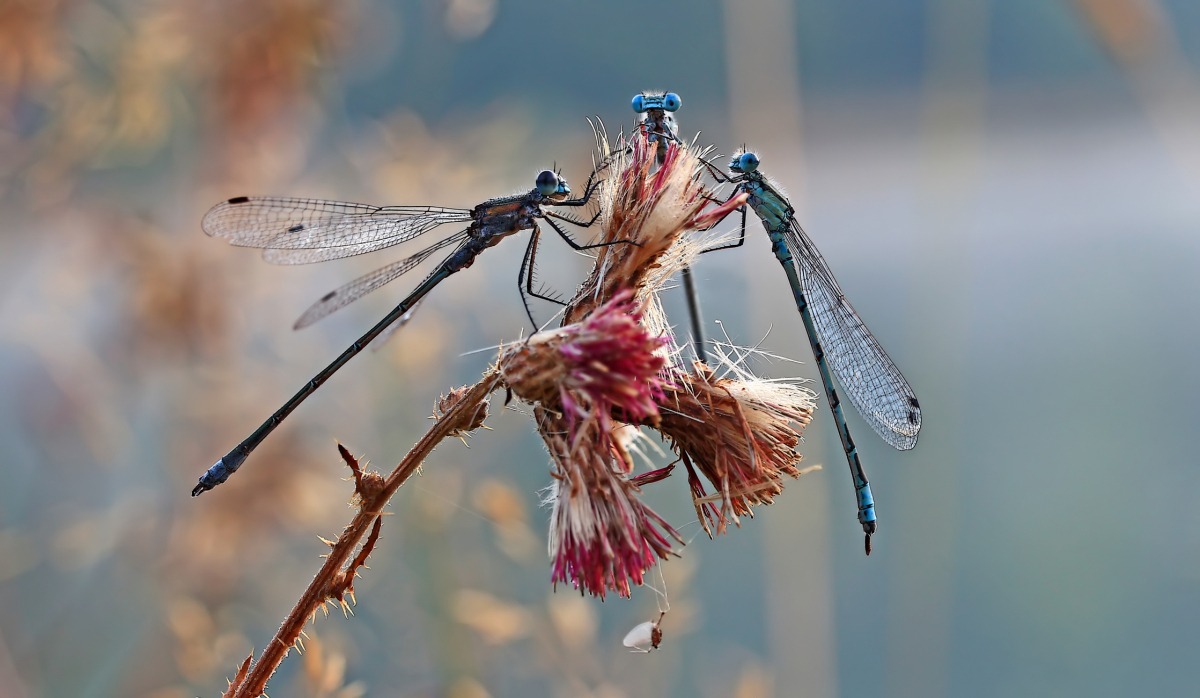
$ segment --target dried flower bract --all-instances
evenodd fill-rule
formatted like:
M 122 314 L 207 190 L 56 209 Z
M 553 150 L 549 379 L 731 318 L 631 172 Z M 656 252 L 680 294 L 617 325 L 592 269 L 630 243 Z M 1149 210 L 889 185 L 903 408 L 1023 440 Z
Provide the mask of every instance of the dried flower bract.
M 549 545 L 553 581 L 567 583 L 601 598 L 610 590 L 625 598 L 631 594 L 630 582 L 640 585 L 647 570 L 672 553 L 670 538 L 683 542 L 676 530 L 638 499 L 636 486 L 627 479 L 629 467 L 611 446 L 611 436 L 593 420 L 569 440 L 567 425 L 564 419 L 539 407 L 534 409 L 538 429 L 552 456 L 554 481 L 547 492 L 545 503 L 552 505 Z
M 702 164 L 695 154 L 675 143 L 669 145 L 663 164 L 654 173 L 655 150 L 640 137 L 628 142 L 620 138 L 612 149 L 601 134 L 599 141 L 600 155 L 616 173 L 601 185 L 601 242 L 616 243 L 600 249 L 593 271 L 569 304 L 564 317 L 564 324 L 577 322 L 599 305 L 628 289 L 633 289 L 647 316 L 647 325 L 654 334 L 667 334 L 668 326 L 656 295 L 670 277 L 691 261 L 701 251 L 702 245 L 684 237 L 684 233 L 704 227 L 743 203 L 745 197 L 737 197 L 719 206 L 712 207 L 700 178 Z
M 802 429 L 809 423 L 814 407 L 814 395 L 811 390 L 787 382 L 767 381 L 744 376 L 737 380 L 718 377 L 712 368 L 697 363 L 695 373 L 680 375 L 677 387 L 671 388 L 662 403 L 661 432 L 672 440 L 674 448 L 688 468 L 698 515 L 707 533 L 723 532 L 729 522 L 737 523 L 737 516 L 751 513 L 751 506 L 770 503 L 782 490 L 782 476 L 799 477 L 800 454 L 796 450 Z M 692 470 L 692 464 L 717 488 L 715 498 L 709 498 Z
M 665 383 L 660 375 L 666 365 L 666 359 L 658 353 L 666 340 L 651 335 L 641 324 L 642 314 L 633 300 L 631 291 L 624 290 L 580 323 L 534 335 L 529 341 L 510 347 L 500 360 L 501 373 L 507 385 L 522 399 L 562 411 L 569 421 L 598 419 L 607 432 L 611 425 L 610 414 L 615 413 L 627 421 L 657 423 L 658 413 L 655 398 L 661 396 Z
M 452 389 L 448 394 L 440 397 L 436 405 L 435 418 L 441 420 L 472 390 L 472 386 L 463 386 L 456 389 Z M 469 433 L 482 427 L 488 415 L 488 403 L 484 401 L 478 404 L 469 415 L 466 424 L 452 431 L 451 435 L 462 438 Z

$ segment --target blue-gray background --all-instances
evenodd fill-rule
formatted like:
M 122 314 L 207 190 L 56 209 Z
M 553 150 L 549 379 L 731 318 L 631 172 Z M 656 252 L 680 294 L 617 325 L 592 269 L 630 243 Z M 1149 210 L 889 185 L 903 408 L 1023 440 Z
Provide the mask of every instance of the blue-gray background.
M 499 412 L 470 444 L 444 443 L 397 499 L 359 591 L 355 617 L 317 620 L 304 658 L 292 654 L 270 686 L 272 696 L 973 696 L 1190 694 L 1200 603 L 1198 468 L 1192 445 L 1200 399 L 1200 303 L 1200 5 L 1182 0 L 852 0 L 548 3 L 508 0 L 183 2 L 28 0 L 0 8 L 0 591 L 0 693 L 6 696 L 219 696 L 240 657 L 265 644 L 318 565 L 322 544 L 350 518 L 334 438 L 387 469 L 407 452 L 440 392 L 478 377 L 494 345 L 528 331 L 514 284 L 521 246 L 506 242 L 437 290 L 407 329 L 377 353 L 364 353 L 301 408 L 225 487 L 192 501 L 186 494 L 197 476 L 397 300 L 411 284 L 403 281 L 299 334 L 289 325 L 315 297 L 398 253 L 309 267 L 276 267 L 201 234 L 198 219 L 216 200 L 254 192 L 460 207 L 529 187 L 536 172 L 557 162 L 574 184 L 587 177 L 593 115 L 615 132 L 633 120 L 628 101 L 640 89 L 668 89 L 682 95 L 681 130 L 728 153 L 746 142 L 787 190 L 848 296 L 922 398 L 925 426 L 915 451 L 895 453 L 852 417 L 882 521 L 873 556 L 863 557 L 850 486 L 823 400 L 803 446 L 806 463 L 825 465 L 724 538 L 697 537 L 654 583 L 671 601 L 661 651 L 629 655 L 619 643 L 629 627 L 657 616 L 654 591 L 601 602 L 551 588 L 538 490 L 548 482 L 546 457 L 524 414 Z M 802 362 L 759 366 L 775 377 L 815 375 L 800 323 L 758 229 L 741 250 L 704 258 L 697 268 L 710 332 Z M 647 494 L 653 506 L 694 537 L 685 485 L 668 480 Z M 549 242 L 543 276 L 568 291 L 588 266 Z M 683 323 L 677 290 L 667 308 Z

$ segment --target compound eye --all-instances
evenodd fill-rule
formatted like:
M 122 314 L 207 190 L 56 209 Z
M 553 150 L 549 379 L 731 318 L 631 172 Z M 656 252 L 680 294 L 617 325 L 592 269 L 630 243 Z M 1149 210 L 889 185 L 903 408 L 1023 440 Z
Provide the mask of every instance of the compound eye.
M 638 94 L 633 98 L 632 105 L 633 110 L 637 113 L 644 113 L 645 109 L 645 100 L 644 95 Z
M 545 170 L 538 174 L 536 181 L 536 188 L 542 196 L 549 196 L 557 192 L 559 187 L 559 178 L 556 173 L 550 170 Z
M 681 99 L 676 93 L 668 93 L 663 97 L 662 104 L 665 111 L 673 112 L 677 110 L 681 107 Z
M 755 171 L 760 163 L 759 158 L 753 153 L 747 152 L 740 156 L 737 161 L 740 170 L 747 173 Z

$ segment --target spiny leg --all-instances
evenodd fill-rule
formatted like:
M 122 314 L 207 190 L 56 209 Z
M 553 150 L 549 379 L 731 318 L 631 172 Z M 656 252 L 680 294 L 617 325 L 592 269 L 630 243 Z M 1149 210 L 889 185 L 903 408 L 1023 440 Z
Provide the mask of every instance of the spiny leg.
M 545 216 L 559 219 L 580 227 L 587 228 L 594 224 L 600 217 L 602 212 L 598 211 L 592 218 L 586 221 L 583 221 L 570 216 L 566 216 L 549 211 L 542 211 Z
M 528 267 L 526 279 L 526 289 L 531 296 L 561 305 L 566 307 L 567 303 L 560 297 L 556 296 L 545 295 L 539 291 L 534 291 L 533 286 L 535 282 L 536 272 L 536 255 L 540 242 L 540 228 L 535 228 L 527 251 Z
M 556 224 L 552 218 L 547 217 L 543 213 L 543 218 L 560 236 L 564 241 L 576 251 L 580 251 L 610 246 L 618 244 L 628 244 L 639 246 L 641 244 L 628 240 L 619 240 L 608 242 L 604 242 L 585 245 L 580 245 L 573 240 L 569 235 Z
M 526 292 L 527 273 L 536 249 L 537 242 L 540 234 L 540 229 L 535 226 L 523 257 L 518 276 L 518 289 L 525 309 L 534 331 L 538 331 L 539 326 L 533 316 Z M 529 294 L 533 296 L 532 287 L 532 273 L 528 276 Z
M 684 266 L 681 273 L 692 329 L 694 348 L 697 359 L 702 363 L 707 363 L 703 325 L 700 302 L 692 271 L 690 266 Z M 746 206 L 741 206 L 742 219 L 739 240 L 735 243 L 719 246 L 704 250 L 699 254 L 741 246 L 744 242 L 746 229 Z M 728 214 L 727 214 L 702 230 L 709 230 L 721 223 Z
M 715 251 L 734 248 L 743 246 L 746 236 L 747 206 L 744 205 L 740 207 L 741 217 L 741 221 L 740 230 L 737 242 L 718 246 L 703 250 L 698 254 L 704 254 Z M 723 221 L 729 214 L 727 214 L 703 230 L 709 230 Z
M 615 154 L 609 156 L 602 161 L 601 165 L 594 169 L 590 175 L 584 187 L 584 194 L 581 198 L 554 203 L 553 206 L 566 206 L 577 207 L 586 205 L 597 188 L 600 186 L 601 182 L 596 180 L 597 174 L 608 168 L 615 156 Z
M 735 183 L 740 180 L 736 177 L 730 177 L 721 172 L 720 169 L 713 165 L 709 161 L 702 158 L 699 158 L 701 162 L 718 183 Z
M 518 289 L 521 295 L 522 301 L 535 332 L 541 328 L 533 317 L 528 298 L 530 296 L 565 306 L 567 304 L 561 298 L 545 295 L 533 289 L 536 272 L 536 254 L 540 240 L 540 228 L 535 226 L 523 258 L 518 277 Z
M 694 350 L 697 358 L 701 363 L 707 363 L 703 325 L 698 294 L 690 264 L 682 267 L 681 273 L 692 329 Z M 745 207 L 742 206 L 742 225 L 740 238 L 736 244 L 726 245 L 702 251 L 701 253 L 740 246 L 744 242 L 745 232 Z M 718 170 L 705 160 L 700 159 L 718 182 L 729 182 L 729 178 L 723 176 Z M 710 230 L 723 221 L 728 214 L 728 213 L 702 230 Z M 659 162 L 660 166 L 662 162 L 661 156 Z

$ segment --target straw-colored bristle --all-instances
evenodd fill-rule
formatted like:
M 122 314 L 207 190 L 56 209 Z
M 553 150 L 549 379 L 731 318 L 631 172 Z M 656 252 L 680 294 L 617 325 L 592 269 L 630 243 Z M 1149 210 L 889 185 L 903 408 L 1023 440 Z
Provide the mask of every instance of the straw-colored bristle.
M 696 363 L 694 372 L 678 376 L 660 403 L 662 414 L 660 431 L 671 439 L 674 450 L 683 457 L 689 471 L 695 466 L 716 489 L 715 495 L 709 499 L 694 472 L 689 472 L 698 514 L 707 531 L 712 523 L 720 534 L 730 522 L 737 524 L 739 515 L 751 514 L 751 506 L 770 503 L 783 489 L 783 475 L 799 478 L 801 455 L 796 451 L 803 428 L 809 423 L 815 405 L 812 391 L 788 382 L 721 378 L 708 366 Z
M 618 141 L 610 170 L 615 173 L 603 182 L 600 189 L 602 234 L 599 242 L 616 243 L 600 249 L 592 274 L 582 285 L 568 307 L 563 324 L 574 322 L 611 297 L 621 288 L 635 288 L 641 301 L 658 288 L 650 284 L 663 256 L 691 225 L 707 202 L 701 195 L 704 189 L 697 176 L 701 165 L 694 155 L 672 143 L 662 166 L 654 172 L 655 150 L 647 146 L 643 139 L 635 138 L 632 142 Z

